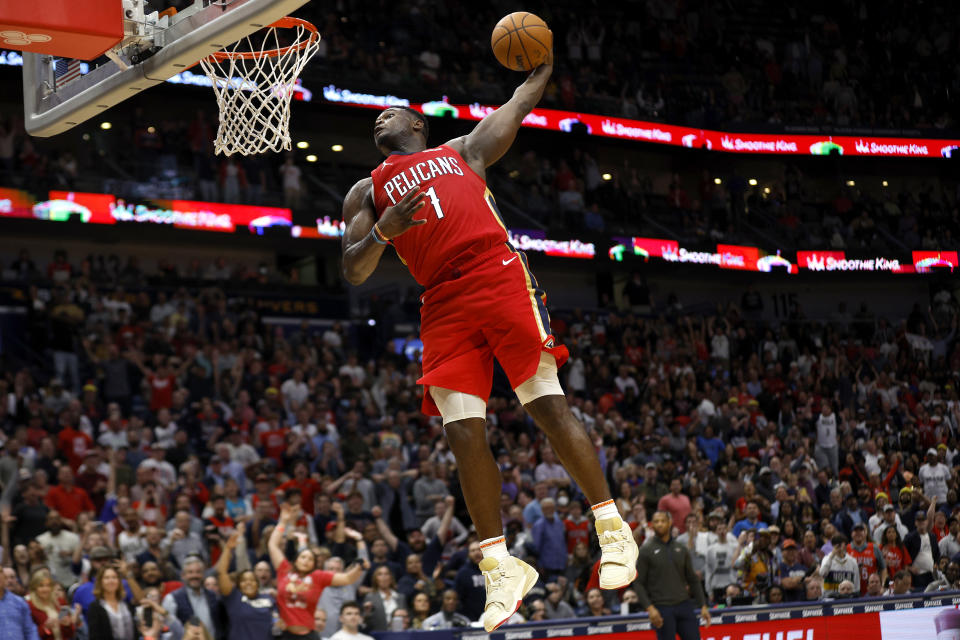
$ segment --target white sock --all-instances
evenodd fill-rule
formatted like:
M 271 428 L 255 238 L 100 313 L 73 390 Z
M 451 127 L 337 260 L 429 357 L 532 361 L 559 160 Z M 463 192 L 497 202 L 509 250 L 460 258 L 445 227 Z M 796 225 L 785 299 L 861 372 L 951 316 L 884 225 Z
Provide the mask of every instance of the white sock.
M 505 559 L 509 556 L 509 552 L 505 542 L 505 536 L 499 536 L 480 541 L 480 546 L 483 557 L 486 558 L 492 557 L 501 560 Z
M 607 518 L 620 517 L 620 515 L 614 500 L 612 499 L 590 506 L 596 521 Z

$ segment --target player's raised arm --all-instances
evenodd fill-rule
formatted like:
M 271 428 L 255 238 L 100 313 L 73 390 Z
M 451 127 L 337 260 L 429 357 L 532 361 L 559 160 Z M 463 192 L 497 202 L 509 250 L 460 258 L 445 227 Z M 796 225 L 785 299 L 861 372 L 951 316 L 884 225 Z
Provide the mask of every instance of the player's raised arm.
M 372 189 L 372 179 L 367 178 L 355 184 L 344 200 L 343 217 L 345 228 L 342 242 L 343 262 L 342 268 L 345 279 L 353 285 L 361 285 L 373 272 L 377 266 L 384 249 L 391 239 L 418 225 L 425 224 L 424 220 L 413 219 L 413 215 L 424 205 L 424 194 L 417 188 L 412 189 L 396 205 L 386 208 L 379 222 L 376 218 Z
M 533 70 L 524 83 L 517 87 L 511 99 L 495 111 L 486 116 L 463 140 L 463 149 L 461 153 L 466 161 L 471 164 L 475 162 L 484 168 L 489 167 L 500 159 L 511 146 L 524 118 L 531 112 L 541 98 L 553 69 L 551 54 L 546 63 Z

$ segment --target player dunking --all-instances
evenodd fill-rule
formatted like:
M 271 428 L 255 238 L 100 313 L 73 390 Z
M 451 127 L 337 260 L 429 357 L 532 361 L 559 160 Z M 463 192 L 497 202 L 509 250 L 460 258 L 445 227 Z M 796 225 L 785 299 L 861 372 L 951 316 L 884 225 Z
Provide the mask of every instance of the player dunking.
M 522 405 L 547 436 L 552 449 L 591 503 L 602 552 L 600 587 L 607 589 L 621 588 L 635 580 L 638 549 L 628 525 L 621 519 L 605 481 L 594 447 L 582 424 L 570 413 L 556 370 L 569 357 L 565 347 L 554 343 L 544 302 L 545 296 L 527 265 L 526 256 L 511 245 L 492 195 L 485 184 L 485 169 L 499 160 L 511 146 L 523 119 L 539 101 L 552 71 L 552 61 L 535 69 L 507 103 L 483 119 L 470 134 L 427 149 L 428 123 L 423 115 L 406 107 L 386 109 L 375 120 L 374 142 L 387 159 L 350 190 L 344 203 L 343 271 L 350 284 L 361 284 L 373 273 L 387 244 L 392 244 L 416 280 L 427 289 L 422 297 L 421 334 L 423 345 L 423 413 L 441 416 L 450 448 L 456 458 L 465 502 L 481 539 L 483 558 L 480 564 L 487 585 L 483 625 L 488 632 L 506 622 L 538 579 L 536 570 L 507 552 L 500 514 L 501 476 L 485 436 L 486 404 L 492 386 L 493 358 L 497 357 Z

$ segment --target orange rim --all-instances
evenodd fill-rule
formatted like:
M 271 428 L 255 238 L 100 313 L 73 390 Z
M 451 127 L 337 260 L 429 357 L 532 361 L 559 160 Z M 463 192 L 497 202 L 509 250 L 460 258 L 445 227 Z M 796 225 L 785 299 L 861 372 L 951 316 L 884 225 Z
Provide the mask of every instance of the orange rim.
M 287 54 L 288 52 L 302 50 L 321 37 L 317 29 L 312 23 L 305 20 L 288 16 L 268 25 L 268 28 L 294 28 L 301 26 L 311 33 L 308 38 L 295 44 L 281 48 L 262 51 L 231 52 L 225 51 L 219 51 L 208 56 L 207 59 L 219 62 L 240 59 L 257 59 L 265 57 L 277 57 Z

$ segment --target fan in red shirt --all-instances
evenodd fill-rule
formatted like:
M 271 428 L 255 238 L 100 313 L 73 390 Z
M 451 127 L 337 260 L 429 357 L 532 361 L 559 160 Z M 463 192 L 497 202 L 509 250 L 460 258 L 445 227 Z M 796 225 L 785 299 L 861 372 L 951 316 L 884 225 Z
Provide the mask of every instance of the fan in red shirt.
M 74 472 L 77 470 L 84 460 L 87 452 L 93 445 L 92 438 L 87 434 L 74 428 L 73 426 L 68 424 L 65 428 L 61 430 L 57 437 L 58 450 L 65 454 L 70 465 Z
M 215 563 L 219 558 L 222 552 L 223 544 L 233 532 L 235 524 L 233 519 L 226 512 L 226 501 L 223 494 L 218 494 L 213 496 L 211 503 L 213 514 L 204 521 L 204 535 L 210 547 L 211 563 Z
M 64 520 L 75 521 L 81 512 L 88 512 L 92 515 L 95 509 L 94 505 L 86 491 L 74 485 L 74 475 L 72 469 L 68 466 L 62 466 L 58 473 L 58 485 L 52 486 L 48 489 L 45 502 L 50 509 L 58 511 Z
M 289 489 L 295 488 L 300 490 L 302 498 L 302 505 L 306 513 L 312 517 L 314 509 L 313 507 L 315 495 L 321 492 L 321 483 L 309 476 L 309 469 L 307 464 L 304 460 L 299 460 L 294 464 L 293 473 L 293 478 L 281 484 L 278 489 L 285 492 Z
M 572 554 L 577 544 L 580 540 L 589 546 L 590 538 L 590 524 L 588 519 L 583 516 L 583 504 L 578 500 L 573 500 L 570 505 L 568 518 L 563 521 L 566 533 L 566 537 L 568 552 Z
M 267 502 L 271 504 L 271 509 L 270 518 L 276 518 L 279 511 L 279 506 L 276 495 L 273 491 L 273 486 L 270 476 L 264 473 L 256 475 L 255 482 L 255 492 L 251 499 L 251 506 L 252 510 L 256 511 L 260 503 Z
M 185 371 L 190 361 L 186 361 L 179 370 L 173 370 L 165 361 L 154 371 L 144 365 L 142 361 L 137 358 L 132 360 L 147 379 L 151 389 L 150 406 L 151 412 L 155 413 L 162 408 L 170 409 L 173 404 L 173 395 L 177 385 L 177 377 Z
M 271 561 L 277 572 L 277 603 L 279 615 L 285 626 L 285 634 L 296 636 L 314 636 L 314 612 L 323 590 L 328 586 L 343 586 L 356 583 L 363 575 L 369 563 L 354 564 L 347 572 L 335 573 L 316 569 L 317 559 L 311 550 L 305 545 L 301 546 L 292 565 L 285 557 L 282 548 L 288 526 L 291 530 L 301 514 L 300 510 L 285 504 L 281 506 L 281 517 L 267 543 Z
M 282 457 L 286 449 L 286 435 L 288 430 L 280 424 L 274 421 L 270 421 L 274 423 L 269 429 L 261 434 L 260 439 L 261 446 L 265 457 L 271 458 L 276 461 L 278 465 L 282 465 Z

